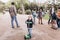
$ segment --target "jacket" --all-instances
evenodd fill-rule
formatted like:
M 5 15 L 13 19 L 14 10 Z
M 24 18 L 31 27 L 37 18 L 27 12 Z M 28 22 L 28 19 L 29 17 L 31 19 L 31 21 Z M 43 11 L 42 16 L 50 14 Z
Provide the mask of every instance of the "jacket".
M 32 28 L 33 26 L 33 22 L 31 18 L 31 20 L 27 19 L 26 24 L 27 24 L 27 28 Z

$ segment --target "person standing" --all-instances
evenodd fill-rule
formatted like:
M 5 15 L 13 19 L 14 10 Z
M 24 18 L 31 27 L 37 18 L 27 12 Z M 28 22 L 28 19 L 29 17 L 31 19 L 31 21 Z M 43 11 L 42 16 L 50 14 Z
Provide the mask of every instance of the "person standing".
M 13 29 L 14 27 L 14 19 L 18 28 L 19 27 L 17 19 L 16 15 L 17 17 L 17 14 L 15 4 L 13 1 L 11 4 L 11 8 L 10 6 L 9 11 L 11 18 L 11 24 Z
M 34 25 L 35 23 L 36 11 L 34 10 L 32 10 L 32 14 L 34 22 Z
M 40 24 L 40 20 L 42 25 L 43 24 L 42 21 L 42 16 L 43 18 L 42 13 L 42 9 L 39 9 L 38 18 L 39 19 L 38 23 Z
M 34 24 L 31 16 L 28 16 L 28 20 L 27 18 L 26 22 L 28 30 L 28 34 L 29 34 L 31 38 L 32 36 L 32 32 L 33 24 Z
M 52 23 L 52 16 L 55 11 L 55 9 L 53 5 L 50 9 L 49 17 L 48 24 L 49 24 L 51 20 Z

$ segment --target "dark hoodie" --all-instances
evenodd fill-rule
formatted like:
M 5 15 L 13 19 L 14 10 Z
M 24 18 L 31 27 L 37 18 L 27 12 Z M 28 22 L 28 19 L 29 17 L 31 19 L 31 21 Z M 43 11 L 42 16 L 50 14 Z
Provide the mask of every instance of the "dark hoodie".
M 27 19 L 26 24 L 27 24 L 27 28 L 32 28 L 33 26 L 33 22 L 31 18 L 31 20 Z

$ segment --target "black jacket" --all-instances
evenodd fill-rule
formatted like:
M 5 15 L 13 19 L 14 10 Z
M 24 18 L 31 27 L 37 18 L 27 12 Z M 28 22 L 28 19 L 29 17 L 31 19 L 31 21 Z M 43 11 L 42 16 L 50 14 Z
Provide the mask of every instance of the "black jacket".
M 31 20 L 27 19 L 26 24 L 27 24 L 27 28 L 32 28 L 33 26 L 33 22 L 31 18 Z
M 58 19 L 57 18 L 55 11 L 52 15 L 52 19 L 54 20 Z

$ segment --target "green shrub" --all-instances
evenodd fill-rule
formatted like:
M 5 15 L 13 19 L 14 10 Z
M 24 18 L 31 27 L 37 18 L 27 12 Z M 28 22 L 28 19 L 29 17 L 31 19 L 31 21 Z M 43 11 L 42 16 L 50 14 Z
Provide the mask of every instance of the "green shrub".
M 25 14 L 27 14 L 27 15 L 31 14 L 31 10 L 27 9 L 29 10 L 26 10 Z
M 38 6 L 37 4 L 33 3 L 30 4 L 30 9 L 32 10 L 36 9 L 34 10 L 37 10 Z
M 26 10 L 30 9 L 30 4 L 25 3 L 24 6 L 25 11 Z
M 22 14 L 23 13 L 21 9 L 19 9 L 18 12 L 18 14 Z
M 29 10 L 28 9 L 32 10 L 36 9 L 37 11 L 38 5 L 34 3 L 30 3 L 30 4 L 25 3 L 24 6 L 25 10 Z
M 0 5 L 0 12 L 4 12 L 3 11 L 5 8 L 6 7 L 2 5 L 1 7 Z

